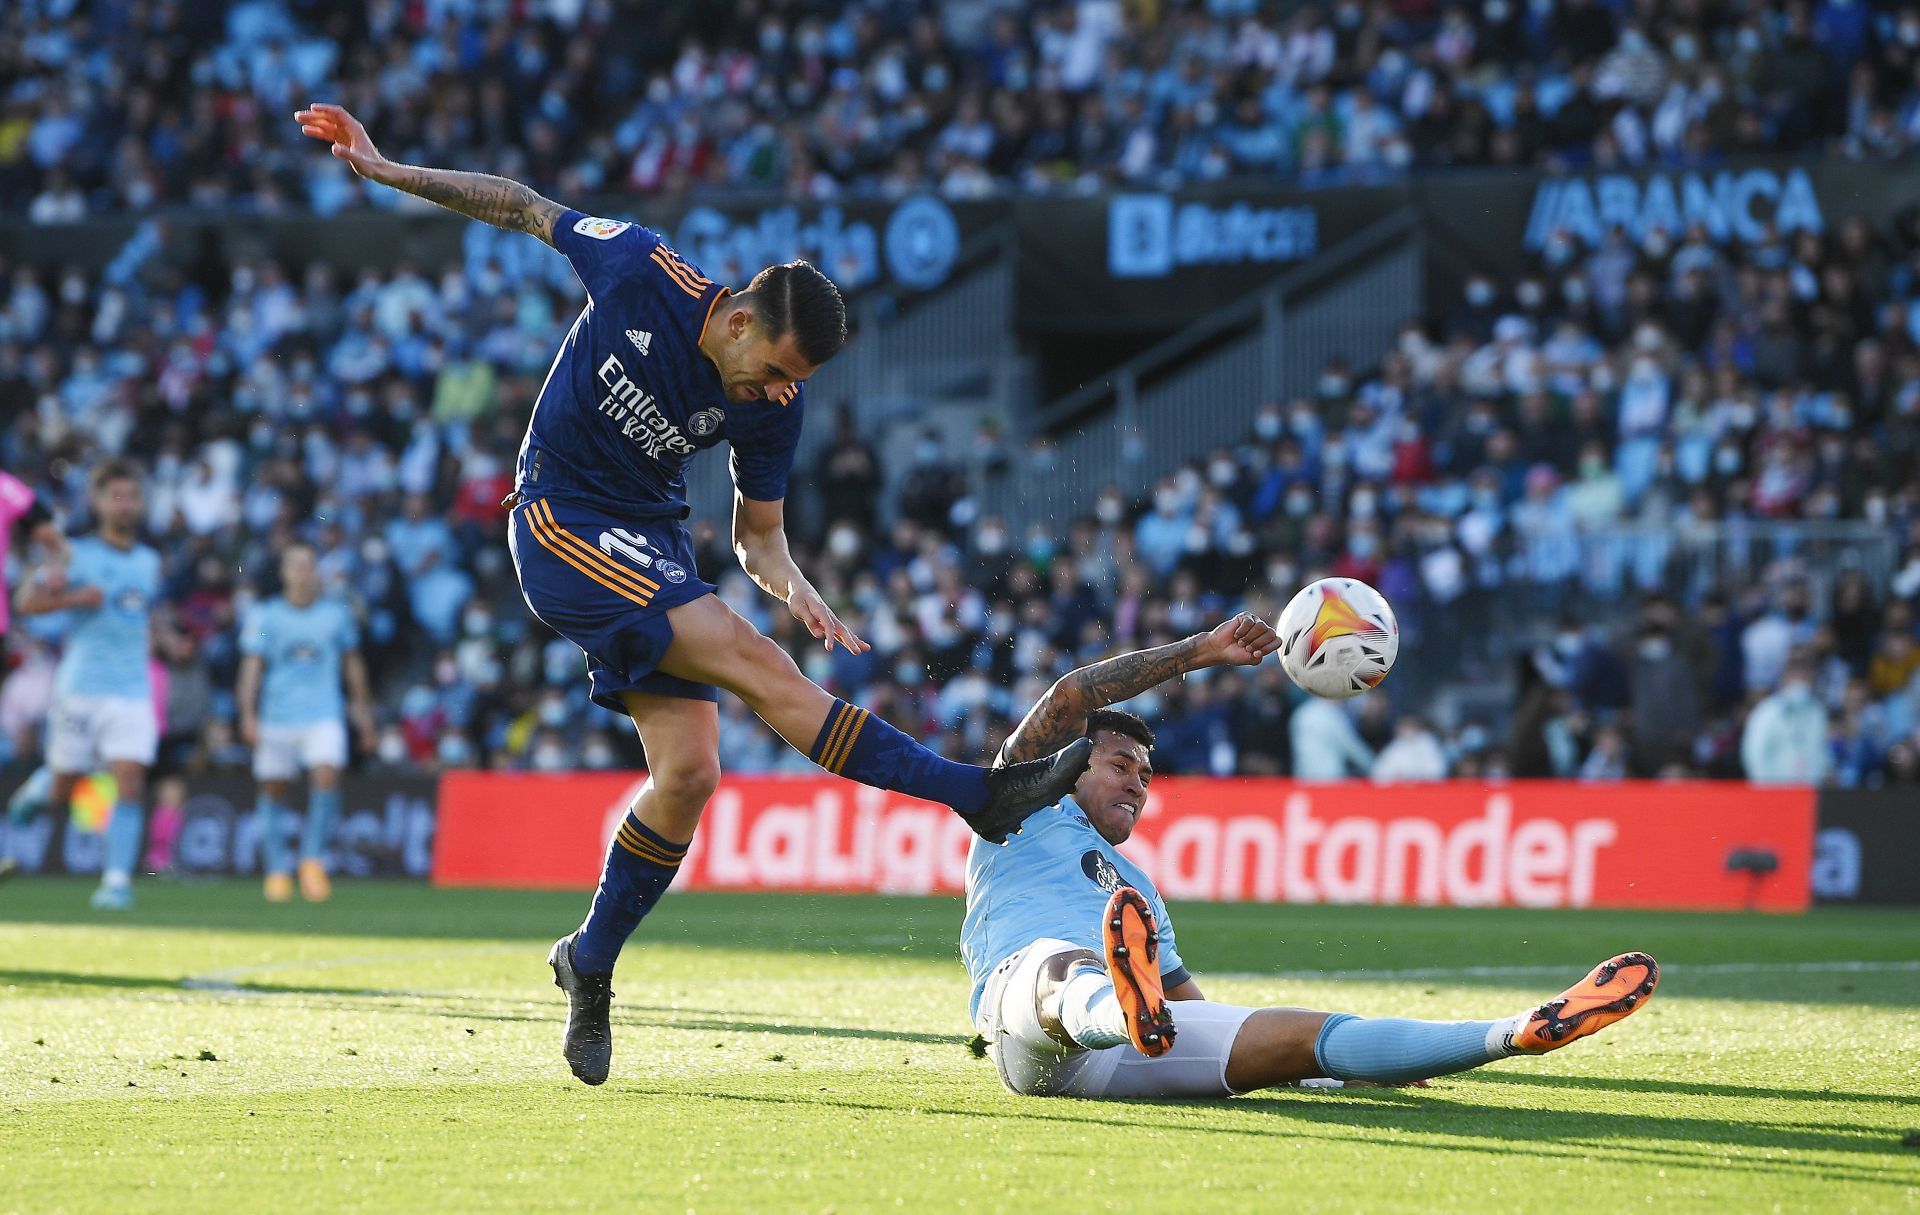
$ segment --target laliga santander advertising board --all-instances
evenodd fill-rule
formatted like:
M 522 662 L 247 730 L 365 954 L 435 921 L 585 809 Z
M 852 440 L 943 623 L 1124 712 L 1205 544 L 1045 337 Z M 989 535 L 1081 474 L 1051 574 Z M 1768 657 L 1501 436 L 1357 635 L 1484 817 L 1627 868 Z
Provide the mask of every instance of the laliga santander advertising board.
M 1816 809 L 1812 790 L 1711 782 L 1636 782 L 1594 786 L 1546 781 L 1401 785 L 1309 784 L 1269 778 L 1170 778 L 1155 780 L 1142 824 L 1122 850 L 1142 864 L 1169 899 L 1484 906 L 1805 910 Z M 677 889 L 958 894 L 963 891 L 969 828 L 947 808 L 827 777 L 741 777 L 722 782 L 675 885 Z M 434 881 L 449 886 L 592 888 L 608 839 L 646 778 L 636 773 L 523 774 L 457 772 L 442 778 Z M 1772 873 L 1729 872 L 1727 860 L 1735 850 L 1770 853 L 1778 862 Z

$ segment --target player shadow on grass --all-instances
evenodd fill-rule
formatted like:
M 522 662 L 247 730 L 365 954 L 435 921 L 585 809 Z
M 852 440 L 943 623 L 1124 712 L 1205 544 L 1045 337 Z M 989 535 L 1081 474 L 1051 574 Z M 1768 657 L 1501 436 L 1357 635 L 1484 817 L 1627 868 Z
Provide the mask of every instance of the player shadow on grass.
M 1498 1108 L 1452 1099 L 1441 1088 L 1420 1093 L 1391 1090 L 1299 1091 L 1215 1100 L 1093 1100 L 1006 1097 L 995 1085 L 994 1095 L 1019 1104 L 950 1109 L 915 1103 L 915 1115 L 1029 1120 L 1046 1125 L 1078 1124 L 1107 1130 L 1138 1124 L 1165 1110 L 1169 1115 L 1161 1130 L 1259 1138 L 1277 1135 L 1353 1145 L 1353 1134 L 1320 1134 L 1306 1128 L 1312 1124 L 1338 1124 L 1350 1130 L 1393 1130 L 1392 1147 L 1656 1165 L 1660 1167 L 1773 1174 L 1901 1186 L 1911 1184 L 1905 1176 L 1868 1170 L 1844 1161 L 1808 1163 L 1801 1152 L 1820 1151 L 1887 1158 L 1898 1151 L 1890 1135 L 1883 1145 L 1861 1136 L 1873 1128 L 1828 1131 L 1642 1113 Z M 819 1106 L 899 1115 L 899 1106 L 810 1094 L 761 1093 L 698 1093 L 710 1100 Z M 1181 1112 L 1199 1108 L 1272 1118 L 1240 1126 L 1202 1126 Z M 1730 1157 L 1715 1149 L 1735 1146 L 1783 1153 L 1778 1159 Z M 685 1098 L 686 1093 L 616 1084 L 616 1092 Z M 1616 1139 L 1656 1139 L 1660 1145 L 1607 1142 Z M 1441 1137 L 1445 1142 L 1423 1142 L 1411 1136 Z
M 1883 1103 L 1912 1107 L 1916 1105 L 1915 1097 L 1894 1094 L 1752 1086 L 1676 1080 L 1488 1071 L 1475 1072 L 1472 1078 L 1475 1082 L 1602 1090 L 1654 1094 L 1681 1094 L 1698 1096 L 1842 1103 L 1848 1102 Z

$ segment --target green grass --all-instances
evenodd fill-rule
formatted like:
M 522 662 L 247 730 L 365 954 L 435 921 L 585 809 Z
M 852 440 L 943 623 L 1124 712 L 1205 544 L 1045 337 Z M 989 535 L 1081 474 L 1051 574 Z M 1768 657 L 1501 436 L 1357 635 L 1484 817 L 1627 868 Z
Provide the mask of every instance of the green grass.
M 686 895 L 669 898 L 627 955 L 617 983 L 615 1079 L 594 1091 L 571 1082 L 556 1051 L 562 1007 L 543 964 L 545 946 L 581 914 L 581 895 L 447 892 L 402 885 L 344 885 L 324 908 L 264 906 L 251 884 L 143 885 L 135 914 L 108 921 L 85 910 L 85 885 L 40 879 L 0 886 L 0 1211 L 985 1211 L 1621 1211 L 1920 1211 L 1920 1149 L 1900 1142 L 1920 1125 L 1920 966 L 1920 918 L 1912 912 L 1824 911 L 1803 918 L 1194 905 L 1175 910 L 1182 951 L 1213 998 L 1444 1018 L 1500 1015 L 1555 992 L 1606 952 L 1649 948 L 1667 967 L 1658 1000 L 1623 1026 L 1545 1059 L 1506 1062 L 1420 1090 L 1294 1091 L 1200 1104 L 1015 1098 L 969 1050 L 954 900 Z M 1471 966 L 1545 967 L 1525 974 L 1409 973 Z

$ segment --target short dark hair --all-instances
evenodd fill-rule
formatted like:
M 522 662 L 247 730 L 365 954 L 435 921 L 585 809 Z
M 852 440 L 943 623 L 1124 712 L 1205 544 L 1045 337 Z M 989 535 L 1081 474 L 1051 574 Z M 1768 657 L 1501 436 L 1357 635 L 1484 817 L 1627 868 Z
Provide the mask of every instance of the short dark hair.
M 117 457 L 104 460 L 95 466 L 89 478 L 89 492 L 96 493 L 112 482 L 120 480 L 129 480 L 139 483 L 142 479 L 138 468 L 130 461 Z
M 809 262 L 803 259 L 768 267 L 757 273 L 738 298 L 775 339 L 791 332 L 800 355 L 811 365 L 818 367 L 837 354 L 847 339 L 846 305 L 840 291 L 830 278 Z
M 1139 742 L 1150 750 L 1156 745 L 1156 737 L 1150 726 L 1140 717 L 1127 711 L 1109 708 L 1101 708 L 1089 713 L 1085 733 L 1089 739 L 1094 738 L 1098 732 L 1103 730 L 1115 733 Z

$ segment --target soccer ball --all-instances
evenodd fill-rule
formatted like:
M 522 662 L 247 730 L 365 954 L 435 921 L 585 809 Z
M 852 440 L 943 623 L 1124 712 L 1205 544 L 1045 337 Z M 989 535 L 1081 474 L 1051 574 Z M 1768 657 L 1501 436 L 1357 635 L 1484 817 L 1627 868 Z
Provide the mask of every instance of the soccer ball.
M 1378 685 L 1388 674 L 1398 654 L 1399 632 L 1394 613 L 1383 597 L 1369 585 L 1351 578 L 1326 578 L 1311 583 L 1296 594 L 1281 615 L 1278 626 L 1282 667 L 1295 684 L 1313 695 L 1333 699 L 1348 699 Z

